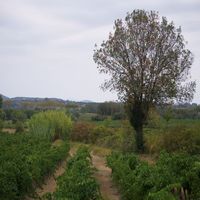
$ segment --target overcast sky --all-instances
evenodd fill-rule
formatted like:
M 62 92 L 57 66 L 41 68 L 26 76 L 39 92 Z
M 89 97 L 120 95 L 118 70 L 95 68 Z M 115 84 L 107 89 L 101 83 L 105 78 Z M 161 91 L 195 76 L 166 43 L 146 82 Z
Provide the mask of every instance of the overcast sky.
M 108 92 L 103 92 L 99 87 L 104 80 L 105 76 L 99 75 L 95 64 L 93 60 L 93 51 L 95 43 L 99 44 L 108 38 L 109 32 L 113 30 L 114 20 L 118 18 L 124 18 L 127 12 L 137 9 L 156 10 L 162 16 L 166 16 L 169 20 L 173 20 L 176 26 L 181 26 L 185 38 L 188 42 L 188 47 L 193 53 L 195 59 L 191 71 L 192 79 L 197 81 L 197 89 L 194 101 L 200 103 L 200 0 L 95 0 L 0 0 L 0 93 L 10 97 L 20 96 L 39 97 L 55 97 L 72 100 L 82 100 L 89 99 L 95 101 L 117 100 L 116 94 Z

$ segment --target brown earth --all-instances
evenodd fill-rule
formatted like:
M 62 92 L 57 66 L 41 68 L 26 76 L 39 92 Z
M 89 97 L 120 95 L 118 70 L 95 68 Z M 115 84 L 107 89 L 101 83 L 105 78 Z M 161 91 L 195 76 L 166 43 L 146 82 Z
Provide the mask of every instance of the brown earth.
M 111 169 L 106 166 L 106 162 L 105 158 L 97 155 L 94 155 L 92 152 L 92 162 L 94 166 L 97 170 L 94 175 L 96 179 L 100 185 L 100 191 L 102 196 L 104 200 L 120 200 L 120 196 L 118 191 L 114 184 L 113 186 L 111 175 Z
M 16 130 L 15 128 L 3 128 L 2 131 L 3 132 L 11 134 L 13 134 L 17 131 Z
M 156 159 L 151 156 L 147 154 L 140 154 L 139 156 L 140 160 L 145 161 L 149 164 L 151 165 L 155 164 L 156 161 L 154 160 Z

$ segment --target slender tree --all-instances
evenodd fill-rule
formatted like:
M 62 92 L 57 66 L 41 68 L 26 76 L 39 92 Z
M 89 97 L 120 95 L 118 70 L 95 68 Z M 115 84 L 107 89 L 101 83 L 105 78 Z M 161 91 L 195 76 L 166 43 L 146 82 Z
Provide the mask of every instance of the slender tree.
M 136 131 L 136 141 L 138 151 L 144 151 L 143 132 L 143 125 L 147 119 L 149 108 L 158 104 L 168 103 L 175 100 L 185 101 L 189 101 L 193 98 L 193 94 L 195 90 L 195 82 L 188 82 L 189 74 L 193 59 L 192 53 L 185 47 L 186 43 L 182 34 L 181 33 L 181 28 L 176 28 L 173 22 L 168 22 L 165 17 L 159 18 L 158 13 L 154 11 L 135 10 L 131 13 L 128 13 L 124 21 L 119 19 L 115 21 L 114 28 L 114 32 L 109 34 L 108 40 L 103 42 L 99 48 L 96 46 L 94 53 L 94 61 L 97 63 L 99 72 L 111 75 L 110 79 L 105 82 L 102 86 L 103 89 L 108 89 L 117 91 L 119 97 L 125 104 L 126 110 L 128 114 L 130 122 Z

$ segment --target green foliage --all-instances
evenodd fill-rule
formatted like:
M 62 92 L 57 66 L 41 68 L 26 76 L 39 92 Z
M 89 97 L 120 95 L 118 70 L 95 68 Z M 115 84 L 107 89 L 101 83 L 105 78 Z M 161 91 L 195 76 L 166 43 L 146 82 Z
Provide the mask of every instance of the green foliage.
M 17 123 L 15 122 L 20 121 L 24 122 L 27 118 L 26 112 L 22 110 L 18 110 L 10 109 L 9 110 L 5 110 L 5 116 L 6 120 L 12 120 L 13 123 Z
M 155 108 L 151 108 L 149 111 L 148 115 L 147 126 L 153 128 L 159 127 L 160 125 L 160 121 L 161 119 L 159 114 Z
M 149 132 L 145 134 L 145 144 L 146 150 L 150 153 L 158 153 L 163 149 L 169 152 L 186 152 L 190 154 L 199 154 L 200 152 L 200 126 L 197 122 L 196 124 L 191 122 L 188 124 L 184 125 L 183 123 L 179 125 L 177 120 L 177 125 L 170 126 L 170 123 L 166 130 L 166 128 L 157 129 L 153 129 L 149 130 Z
M 125 112 L 117 112 L 113 114 L 112 115 L 112 119 L 115 120 L 125 120 L 126 119 L 126 115 Z
M 0 108 L 1 110 L 3 103 L 3 99 L 1 94 L 0 96 Z
M 95 126 L 92 131 L 90 137 L 91 142 L 94 144 L 96 144 L 100 138 L 104 137 L 110 134 L 111 136 L 112 132 L 111 134 L 110 129 L 106 128 L 105 126 L 99 125 L 100 126 Z
M 97 113 L 104 116 L 111 116 L 117 113 L 121 113 L 119 112 L 123 113 L 124 111 L 123 104 L 114 102 L 103 102 L 105 103 L 100 103 L 98 104 Z
M 91 160 L 89 152 L 87 148 L 85 147 L 80 147 L 77 152 L 75 156 L 68 161 L 68 167 L 65 172 L 62 176 L 58 178 L 57 183 L 57 187 L 56 191 L 53 195 L 49 195 L 48 199 L 53 199 L 57 200 L 58 199 L 79 200 L 90 200 L 88 199 L 95 200 L 100 199 L 99 185 L 97 183 L 93 176 L 93 170 L 91 167 Z
M 169 152 L 179 151 L 191 153 L 189 154 L 199 154 L 200 152 L 200 126 L 194 126 L 189 128 L 182 126 L 178 126 L 173 128 L 172 128 L 162 134 L 161 138 L 162 138 L 161 148 L 164 149 L 165 149 Z
M 192 157 L 185 154 L 174 154 L 162 153 L 158 161 L 155 165 L 148 165 L 147 163 L 139 161 L 137 157 L 132 154 L 128 154 L 112 153 L 107 159 L 108 166 L 112 168 L 112 175 L 113 179 L 118 185 L 124 200 L 131 200 L 133 199 L 142 200 L 146 199 L 151 200 L 172 200 L 179 199 L 178 196 L 182 196 L 186 199 L 190 199 L 195 200 L 200 198 L 199 188 L 200 182 L 200 178 L 199 174 L 200 170 L 200 162 L 199 158 Z
M 24 131 L 24 126 L 23 122 L 19 121 L 17 121 L 15 125 L 16 133 L 20 133 Z
M 107 118 L 105 116 L 101 115 L 95 115 L 91 117 L 91 120 L 94 121 L 103 121 Z
M 100 146 L 109 148 L 117 150 L 121 150 L 122 146 L 122 142 L 123 138 L 122 135 L 121 130 L 112 130 L 111 128 L 112 134 L 110 135 L 108 135 L 99 139 L 98 138 L 97 145 L 99 145 Z M 115 131 L 117 132 L 114 132 Z
M 5 113 L 1 108 L 0 110 L 0 119 L 4 120 L 5 118 Z
M 24 198 L 28 194 L 34 192 L 34 185 L 39 185 L 43 182 L 44 178 L 54 171 L 58 163 L 67 156 L 67 153 L 69 149 L 69 145 L 63 142 L 61 146 L 52 146 L 50 142 L 39 138 L 30 137 L 29 135 L 21 134 L 10 135 L 6 134 L 0 134 L 0 194 L 1 200 L 20 200 Z
M 162 135 L 162 131 L 159 129 L 148 129 L 146 130 L 145 139 L 145 149 L 147 153 L 154 154 L 159 154 L 162 148 L 161 149 L 162 137 L 161 139 Z
M 131 126 L 128 124 L 121 121 L 118 121 L 118 127 L 116 127 L 116 124 L 112 122 L 114 121 L 110 119 L 102 123 L 95 123 L 97 124 L 86 122 L 77 122 L 73 124 L 72 132 L 71 137 L 72 140 L 75 141 L 95 144 L 102 147 L 106 147 L 118 150 L 122 150 L 126 152 L 133 152 L 135 148 L 135 143 L 134 132 Z
M 147 199 L 148 200 L 176 200 L 176 199 L 173 194 L 165 190 L 161 190 L 161 191 L 151 194 L 150 193 Z
M 168 107 L 165 111 L 163 115 L 163 118 L 166 120 L 167 124 L 170 120 L 170 118 L 171 120 L 173 116 L 173 112 L 171 107 Z
M 186 104 L 185 106 L 183 105 L 181 105 L 177 107 L 173 108 L 173 117 L 177 119 L 200 119 L 200 105 L 190 105 L 190 106 Z
M 64 112 L 56 111 L 46 111 L 44 112 L 43 112 L 36 114 L 30 119 L 29 124 L 30 133 L 41 138 L 46 138 L 52 141 L 56 140 L 57 139 L 65 139 L 69 138 L 69 136 L 72 126 L 72 122 L 70 117 L 66 115 L 65 114 Z
M 200 161 L 196 161 L 198 162 L 195 162 L 193 166 L 187 173 L 186 177 L 189 183 L 189 187 L 192 192 L 191 197 L 192 199 L 196 199 L 200 198 L 200 188 L 199 190 L 200 183 Z
M 129 124 L 128 126 L 122 129 L 122 134 L 123 138 L 122 143 L 122 151 L 125 153 L 132 153 L 136 151 L 135 137 L 135 133 L 133 129 Z
M 3 128 L 4 126 L 3 120 L 0 119 L 0 133 Z

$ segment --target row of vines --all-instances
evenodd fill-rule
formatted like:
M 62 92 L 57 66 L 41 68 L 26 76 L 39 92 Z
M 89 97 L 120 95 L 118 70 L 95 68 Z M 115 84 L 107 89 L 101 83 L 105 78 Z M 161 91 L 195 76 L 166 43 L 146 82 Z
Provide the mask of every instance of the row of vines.
M 69 150 L 69 144 L 63 141 L 58 145 L 54 145 L 48 140 L 33 136 L 24 134 L 9 135 L 0 133 L 0 200 L 20 200 L 25 198 L 29 194 L 34 195 L 34 191 L 35 187 L 40 186 L 43 182 L 45 177 L 53 173 L 57 165 L 66 157 Z
M 84 147 L 80 147 L 77 151 L 77 152 L 67 163 L 67 168 L 64 174 L 58 178 L 57 183 L 57 187 L 56 191 L 52 194 L 46 194 L 43 199 L 54 200 L 64 199 L 69 200 L 96 200 L 101 199 L 101 197 L 98 184 L 93 176 L 93 171 L 94 169 L 91 164 L 91 159 L 90 154 L 88 148 Z
M 141 161 L 133 154 L 123 154 L 115 152 L 108 156 L 107 161 L 108 165 L 112 170 L 112 176 L 114 181 L 118 186 L 122 195 L 122 199 L 127 200 L 131 200 L 135 199 L 140 200 L 178 200 L 180 199 L 185 200 L 189 199 L 194 200 L 200 199 L 200 159 L 196 157 L 193 157 L 182 154 L 169 154 L 165 152 L 161 153 L 160 157 L 156 163 L 150 166 L 148 163 Z

